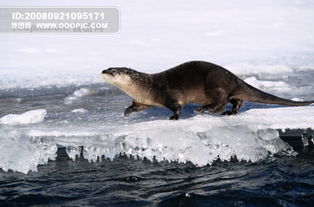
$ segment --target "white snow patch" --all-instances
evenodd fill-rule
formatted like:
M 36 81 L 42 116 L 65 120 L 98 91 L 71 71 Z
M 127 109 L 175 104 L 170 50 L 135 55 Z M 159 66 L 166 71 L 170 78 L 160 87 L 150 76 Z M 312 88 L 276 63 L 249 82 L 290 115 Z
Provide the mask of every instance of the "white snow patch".
M 136 39 L 135 40 L 131 40 L 130 43 L 130 45 L 137 46 L 146 46 L 147 45 L 144 41 Z
M 257 65 L 245 63 L 233 63 L 235 64 L 226 65 L 225 68 L 237 74 L 244 74 L 248 75 L 259 74 L 264 74 L 262 73 L 269 74 L 277 74 L 290 73 L 294 71 L 290 68 L 284 65 Z
M 36 110 L 28 111 L 27 112 L 20 114 L 10 114 L 6 115 L 1 118 L 0 119 L 0 123 L 2 124 L 11 125 L 30 124 L 39 123 L 43 121 L 47 113 L 45 109 L 40 109 Z
M 206 36 L 214 37 L 215 36 L 219 36 L 223 34 L 223 31 L 211 31 L 213 32 L 208 32 L 207 31 Z
M 299 102 L 304 101 L 302 98 L 299 98 L 296 97 L 291 99 L 293 101 L 301 101 Z
M 67 139 L 70 137 L 91 137 L 99 135 L 99 133 L 94 131 L 86 130 L 85 131 L 81 130 L 76 130 L 78 129 L 72 130 L 67 129 L 63 130 L 40 130 L 32 129 L 28 131 L 27 135 L 31 136 L 32 137 L 66 137 Z
M 268 90 L 282 92 L 287 92 L 291 91 L 291 87 L 286 83 L 282 81 L 263 81 L 259 80 L 254 77 L 250 77 L 243 80 L 247 83 L 259 89 L 264 90 Z
M 56 85 L 86 84 L 104 82 L 98 77 L 103 68 L 122 66 L 133 68 L 145 72 L 158 72 L 193 59 L 208 61 L 221 65 L 231 65 L 230 69 L 237 74 L 282 73 L 291 73 L 291 68 L 300 65 L 314 65 L 313 57 L 314 29 L 313 24 L 314 18 L 313 5 L 310 0 L 299 1 L 303 3 L 297 6 L 292 1 L 282 0 L 275 1 L 271 0 L 236 0 L 231 2 L 198 0 L 198 4 L 191 1 L 183 4 L 178 0 L 171 1 L 163 0 L 135 6 L 131 2 L 119 0 L 113 3 L 123 11 L 123 30 L 117 35 L 101 35 L 90 38 L 83 35 L 74 37 L 68 36 L 36 36 L 36 40 L 27 35 L 23 36 L 0 36 L 1 47 L 0 52 L 0 88 L 33 87 Z M 101 1 L 92 1 L 90 6 L 102 6 Z M 34 2 L 30 1 L 24 5 L 36 6 Z M 67 1 L 66 5 L 70 6 L 74 4 L 73 1 Z M 90 68 L 86 69 L 85 64 L 91 64 Z M 53 6 L 57 3 L 49 1 Z M 3 7 L 7 3 L 0 3 Z M 43 6 L 47 3 L 39 3 Z
M 300 66 L 296 69 L 299 71 L 309 71 L 314 70 L 314 65 L 303 65 L 301 66 Z
M 94 91 L 88 88 L 82 88 L 78 90 L 77 90 L 72 94 L 77 97 L 82 97 L 86 96 L 91 95 L 95 92 Z
M 37 48 L 23 48 L 16 50 L 21 53 L 28 54 L 32 54 L 39 53 L 39 49 Z
M 236 119 L 240 122 L 244 124 L 253 125 L 257 126 L 259 128 L 263 128 L 268 127 L 274 129 L 283 129 L 283 130 L 288 128 L 293 129 L 303 129 L 310 128 L 314 129 L 314 108 L 311 104 L 310 106 L 290 107 L 284 107 L 264 109 L 252 109 L 246 112 L 241 113 L 234 117 L 226 117 L 232 119 Z
M 57 52 L 57 49 L 53 48 L 49 48 L 44 51 L 47 53 L 53 53 Z
M 75 109 L 70 112 L 77 113 L 86 113 L 89 111 L 87 109 L 81 108 L 77 108 L 79 109 Z

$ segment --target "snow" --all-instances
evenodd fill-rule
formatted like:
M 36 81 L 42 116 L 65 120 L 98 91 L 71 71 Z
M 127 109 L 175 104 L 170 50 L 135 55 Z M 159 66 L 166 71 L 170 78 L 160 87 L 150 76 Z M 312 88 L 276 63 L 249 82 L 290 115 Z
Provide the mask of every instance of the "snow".
M 0 118 L 0 124 L 12 125 L 29 124 L 33 124 L 43 122 L 47 112 L 45 109 L 37 109 L 39 110 L 34 110 L 28 111 L 24 113 L 20 114 L 9 114 L 4 116 Z
M 266 109 L 253 109 L 246 112 L 247 113 L 240 114 L 238 118 L 244 123 L 251 124 L 255 125 L 260 128 L 265 128 L 265 126 L 275 129 L 284 129 L 288 128 L 293 129 L 299 129 L 314 128 L 314 108 L 313 103 L 312 105 L 303 107 L 285 107 L 273 109 L 274 108 Z
M 24 2 L 22 6 L 117 6 L 121 12 L 121 29 L 119 33 L 106 35 L 36 35 L 35 39 L 33 35 L 1 35 L 0 62 L 0 89 L 48 87 L 52 85 L 65 86 L 73 84 L 78 85 L 103 82 L 100 77 L 101 71 L 106 68 L 116 66 L 123 66 L 150 73 L 161 71 L 190 60 L 202 60 L 212 62 L 226 67 L 236 74 L 276 74 L 289 73 L 301 66 L 300 70 L 310 70 L 314 64 L 313 54 L 314 50 L 314 26 L 313 2 L 306 0 L 300 0 L 298 4 L 293 1 L 280 0 L 276 1 L 268 0 L 262 1 L 256 0 L 212 1 L 200 0 L 188 2 L 162 0 L 157 2 L 151 0 L 134 2 L 122 1 L 99 1 L 87 2 L 82 0 L 74 1 L 36 1 Z M 9 2 L 1 1 L 0 6 L 19 6 L 21 1 L 13 0 Z
M 303 99 L 295 97 L 295 98 L 290 99 L 294 101 L 299 101 L 300 102 L 305 101 Z
M 292 91 L 291 90 L 292 87 L 291 87 L 286 83 L 282 81 L 263 81 L 259 80 L 255 77 L 251 77 L 244 79 L 245 82 L 259 89 L 266 91 L 286 92 Z
M 301 71 L 309 71 L 314 70 L 314 65 L 302 65 L 298 67 L 298 70 Z
M 284 65 L 266 65 L 258 64 L 240 63 L 232 63 L 234 64 L 226 65 L 225 64 L 225 68 L 229 69 L 229 70 L 234 72 L 238 74 L 252 75 L 253 74 L 264 74 L 262 73 L 270 74 L 275 75 L 273 74 L 278 74 L 289 73 L 293 72 L 292 68 L 289 67 Z
M 88 110 L 83 108 L 80 108 L 72 110 L 73 113 L 87 113 L 88 111 Z

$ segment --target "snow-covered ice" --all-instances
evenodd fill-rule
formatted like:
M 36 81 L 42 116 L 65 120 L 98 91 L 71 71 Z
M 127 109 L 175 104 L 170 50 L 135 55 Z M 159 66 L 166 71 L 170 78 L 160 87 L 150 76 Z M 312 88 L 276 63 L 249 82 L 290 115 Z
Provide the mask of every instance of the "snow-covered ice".
M 288 84 L 283 81 L 261 81 L 259 80 L 255 77 L 250 77 L 243 80 L 245 81 L 245 82 L 257 88 L 266 91 L 264 90 L 273 91 L 286 92 L 291 90 L 291 88 Z
M 259 109 L 252 109 L 235 116 L 229 116 L 219 117 L 206 114 L 176 121 L 162 120 L 147 121 L 131 124 L 112 127 L 98 125 L 91 128 L 87 126 L 77 126 L 53 128 L 46 126 L 18 130 L 13 133 L 8 129 L 1 129 L 1 136 L 5 138 L 0 140 L 3 150 L 0 150 L 0 167 L 5 170 L 12 170 L 26 173 L 30 170 L 35 171 L 38 164 L 45 164 L 48 160 L 56 158 L 56 145 L 64 146 L 69 156 L 74 160 L 82 153 L 84 157 L 90 161 L 96 161 L 106 158 L 113 159 L 120 154 L 124 154 L 137 158 L 162 161 L 191 162 L 198 166 L 207 165 L 218 159 L 229 160 L 235 156 L 240 160 L 256 162 L 271 157 L 277 153 L 292 156 L 297 155 L 290 146 L 280 139 L 277 129 L 283 129 L 314 128 L 314 108 L 312 105 L 303 107 L 290 107 Z M 18 153 L 19 157 L 9 156 Z
M 36 35 L 35 39 L 33 35 L 0 35 L 1 46 L 0 51 L 0 88 L 4 89 L 20 87 L 32 88 L 42 86 L 47 87 L 52 85 L 63 86 L 74 84 L 78 85 L 103 82 L 99 77 L 102 70 L 109 67 L 118 66 L 130 67 L 143 72 L 158 72 L 189 60 L 202 60 L 212 62 L 226 67 L 238 75 L 271 74 L 286 74 L 296 70 L 309 70 L 313 68 L 314 38 L 314 21 L 313 2 L 308 0 L 274 0 L 235 0 L 231 2 L 226 0 L 216 0 L 209 2 L 205 0 L 200 0 L 188 2 L 161 0 L 157 2 L 151 0 L 131 2 L 121 0 L 115 1 L 98 1 L 88 2 L 79 0 L 74 3 L 79 6 L 117 6 L 121 12 L 121 29 L 119 33 L 107 35 Z M 25 1 L 22 6 L 74 6 L 72 1 L 62 2 L 54 1 Z M 0 6 L 16 6 L 20 3 L 14 0 L 9 2 L 1 1 Z
M 226 65 L 225 66 L 225 67 L 232 71 L 233 71 L 238 74 L 244 74 L 248 75 L 257 74 L 273 74 L 271 75 L 283 74 L 293 72 L 293 69 L 287 66 L 283 65 L 275 65 L 271 64 L 267 65 L 259 64 L 239 63 L 232 63 L 234 64 Z
M 45 109 L 40 109 L 38 110 L 34 110 L 28 111 L 24 113 L 20 114 L 9 114 L 4 116 L 0 118 L 0 124 L 12 125 L 27 124 L 33 124 L 43 122 L 47 112 Z

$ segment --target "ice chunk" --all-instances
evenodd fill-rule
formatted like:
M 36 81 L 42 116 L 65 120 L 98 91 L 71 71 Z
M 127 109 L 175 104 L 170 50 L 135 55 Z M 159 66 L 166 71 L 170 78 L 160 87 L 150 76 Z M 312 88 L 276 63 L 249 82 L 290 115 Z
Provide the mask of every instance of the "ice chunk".
M 66 151 L 69 157 L 70 157 L 74 162 L 78 156 L 79 158 L 82 149 L 80 148 L 82 147 L 72 146 L 67 146 L 66 149 Z
M 88 88 L 82 88 L 77 90 L 72 94 L 76 97 L 82 97 L 86 96 L 91 95 L 95 92 L 94 91 Z
M 171 162 L 175 161 L 184 163 L 188 161 L 198 166 L 202 166 L 213 163 L 217 159 L 228 161 L 234 157 L 236 157 L 241 160 L 256 162 L 264 159 L 277 153 L 282 152 L 289 155 L 294 155 L 292 148 L 280 139 L 276 130 L 269 130 L 271 129 L 262 130 L 245 126 L 225 126 L 203 127 L 199 130 L 184 124 L 184 127 L 179 126 L 161 127 L 156 123 L 151 122 L 150 125 L 142 124 L 128 131 L 121 132 L 110 137 L 106 137 L 102 142 L 98 143 L 94 141 L 89 144 L 85 143 L 83 151 L 83 156 L 90 161 L 96 161 L 104 157 L 112 159 L 120 154 L 125 154 L 137 158 L 161 161 L 165 160 Z M 72 156 L 71 152 L 68 156 Z
M 137 158 L 161 161 L 165 160 L 171 162 L 175 161 L 184 163 L 189 161 L 198 166 L 202 166 L 213 163 L 217 159 L 228 161 L 234 157 L 236 157 L 241 160 L 257 162 L 277 153 L 283 153 L 289 155 L 295 155 L 291 147 L 282 141 L 279 137 L 277 130 L 268 128 L 261 129 L 254 124 L 251 125 L 246 123 L 239 125 L 238 121 L 228 118 L 224 118 L 199 116 L 186 120 L 181 120 L 176 122 L 162 121 L 152 121 L 128 125 L 128 128 L 120 126 L 114 129 L 110 135 L 99 132 L 98 137 L 96 134 L 80 144 L 84 147 L 82 153 L 84 158 L 94 162 L 103 158 L 103 157 L 111 159 L 121 154 Z M 78 153 L 79 143 L 76 143 L 76 138 L 67 137 L 66 142 L 75 148 L 69 148 L 68 153 L 73 160 Z M 63 132 L 67 134 L 71 132 Z M 58 144 L 62 143 L 59 140 Z
M 304 106 L 302 107 L 294 107 L 259 109 L 254 109 L 241 113 L 236 116 L 228 116 L 218 117 L 207 115 L 199 115 L 192 118 L 179 120 L 174 122 L 166 120 L 147 121 L 107 127 L 95 124 L 91 127 L 86 125 L 69 126 L 54 128 L 39 126 L 31 126 L 24 134 L 14 130 L 8 135 L 2 135 L 1 129 L 5 127 L 13 127 L 4 125 L 0 128 L 0 167 L 6 171 L 10 169 L 15 171 L 24 172 L 31 170 L 36 170 L 37 165 L 45 163 L 56 156 L 54 150 L 56 145 L 66 147 L 66 151 L 71 159 L 75 160 L 80 155 L 92 162 L 106 158 L 112 160 L 123 153 L 129 157 L 152 160 L 173 162 L 174 161 L 183 163 L 190 162 L 198 166 L 210 165 L 217 159 L 228 161 L 236 157 L 240 160 L 256 162 L 269 158 L 278 153 L 290 156 L 297 155 L 290 146 L 281 140 L 276 129 L 297 128 L 314 128 L 314 106 Z
M 279 132 L 277 130 L 273 129 L 266 129 L 264 130 L 258 130 L 257 133 L 258 138 L 264 140 L 271 140 L 275 139 L 279 137 Z
M 44 143 L 39 139 L 33 139 L 25 135 L 25 134 L 14 131 L 7 132 L 3 130 L 0 130 L 1 137 L 0 142 L 0 168 L 6 171 L 10 170 L 24 173 L 28 173 L 30 171 L 37 171 L 37 166 L 41 164 L 46 164 L 50 160 L 54 160 L 56 156 L 57 149 L 57 145 L 54 143 Z
M 87 113 L 88 111 L 88 110 L 83 108 L 80 108 L 72 110 L 73 113 Z
M 39 110 L 34 110 L 30 111 L 20 114 L 9 114 L 5 116 L 4 116 L 0 119 L 0 123 L 2 124 L 13 125 L 26 124 L 30 124 L 39 123 L 43 121 L 47 113 L 45 109 L 37 109 Z
M 73 93 L 73 94 L 65 98 L 64 103 L 67 104 L 71 104 L 80 98 L 91 95 L 95 93 L 96 92 L 88 88 L 82 88 L 77 90 Z

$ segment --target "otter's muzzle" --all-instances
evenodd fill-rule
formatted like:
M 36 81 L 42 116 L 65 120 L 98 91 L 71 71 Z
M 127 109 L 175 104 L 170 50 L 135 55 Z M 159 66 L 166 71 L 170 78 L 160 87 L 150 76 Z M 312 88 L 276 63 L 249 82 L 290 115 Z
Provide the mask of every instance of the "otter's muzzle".
M 114 72 L 110 70 L 103 70 L 102 73 L 104 75 L 109 75 L 114 76 Z

